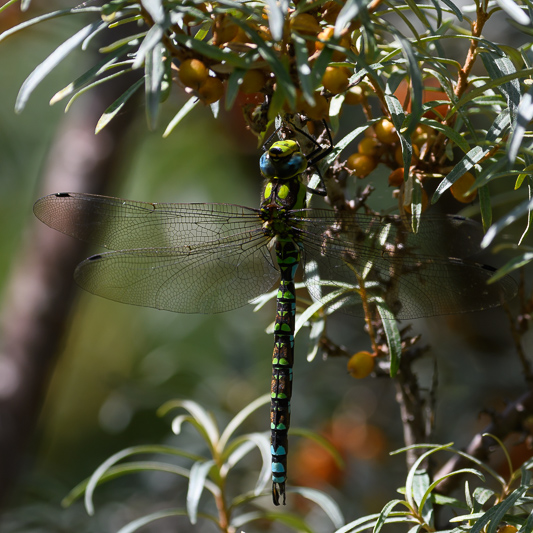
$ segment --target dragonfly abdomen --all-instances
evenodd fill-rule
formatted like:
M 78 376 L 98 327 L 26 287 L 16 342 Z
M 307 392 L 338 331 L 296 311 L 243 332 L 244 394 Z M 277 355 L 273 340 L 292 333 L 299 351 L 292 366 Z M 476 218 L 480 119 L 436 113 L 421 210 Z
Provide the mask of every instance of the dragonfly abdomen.
M 272 492 L 274 504 L 278 505 L 281 496 L 285 505 L 285 486 L 287 471 L 288 433 L 290 422 L 290 402 L 292 394 L 292 371 L 294 356 L 294 333 L 296 301 L 294 278 L 300 257 L 300 250 L 298 244 L 291 239 L 278 237 L 276 244 L 276 256 L 281 274 L 281 279 L 277 297 L 277 311 L 274 332 L 274 347 L 272 363 L 271 402 L 271 442 L 272 464 Z

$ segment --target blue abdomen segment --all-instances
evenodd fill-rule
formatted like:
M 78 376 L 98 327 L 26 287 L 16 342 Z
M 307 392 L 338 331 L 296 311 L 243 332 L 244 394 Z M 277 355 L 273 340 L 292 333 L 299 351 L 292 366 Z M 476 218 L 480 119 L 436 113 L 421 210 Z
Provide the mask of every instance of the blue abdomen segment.
M 300 257 L 299 246 L 291 239 L 278 237 L 276 244 L 276 256 L 281 274 L 281 279 L 277 297 L 277 311 L 275 323 L 271 389 L 271 443 L 272 465 L 272 492 L 274 504 L 279 505 L 281 497 L 285 505 L 285 486 L 287 475 L 288 432 L 290 425 L 290 402 L 292 394 L 292 371 L 294 356 L 294 331 L 296 300 L 294 281 L 294 276 Z

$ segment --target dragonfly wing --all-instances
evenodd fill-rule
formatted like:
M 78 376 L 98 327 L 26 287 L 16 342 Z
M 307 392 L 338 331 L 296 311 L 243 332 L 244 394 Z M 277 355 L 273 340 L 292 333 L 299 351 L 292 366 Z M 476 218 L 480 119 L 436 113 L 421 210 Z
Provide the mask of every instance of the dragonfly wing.
M 399 217 L 350 216 L 345 218 L 323 209 L 321 214 L 308 212 L 297 225 L 300 238 L 304 246 L 305 262 L 314 261 L 320 277 L 309 276 L 306 281 L 311 294 L 316 298 L 344 285 L 359 286 L 359 278 L 364 279 L 364 287 L 370 297 L 382 297 L 398 318 L 406 319 L 459 313 L 490 308 L 512 298 L 516 293 L 516 284 L 512 278 L 506 277 L 490 285 L 486 283 L 496 271 L 491 267 L 478 263 L 445 256 L 452 250 L 470 254 L 477 244 L 473 236 L 478 232 L 477 225 L 456 217 L 431 218 L 425 230 L 414 235 Z M 342 311 L 362 317 L 361 299 L 355 290 L 345 294 Z M 319 280 L 332 280 L 333 289 L 320 285 Z M 446 242 L 455 238 L 455 244 Z
M 249 234 L 246 240 L 240 237 L 221 240 L 215 246 L 211 244 L 176 248 L 153 248 L 110 252 L 94 256 L 82 262 L 76 269 L 75 280 L 83 289 L 100 296 L 120 302 L 183 313 L 216 313 L 228 311 L 243 306 L 252 299 L 271 289 L 279 274 L 268 249 L 268 241 L 262 233 Z
M 244 233 L 261 226 L 262 222 L 259 218 L 257 210 L 230 204 L 184 204 L 139 202 L 110 197 L 80 193 L 57 193 L 42 198 L 34 204 L 34 213 L 43 222 L 54 229 L 84 241 L 103 246 L 112 250 L 176 247 L 199 244 L 216 241 L 234 234 Z

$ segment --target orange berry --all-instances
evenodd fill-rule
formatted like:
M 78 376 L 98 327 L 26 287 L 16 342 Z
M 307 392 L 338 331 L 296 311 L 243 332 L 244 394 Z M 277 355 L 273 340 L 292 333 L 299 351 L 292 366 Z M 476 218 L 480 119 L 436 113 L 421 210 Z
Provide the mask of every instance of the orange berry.
M 399 144 L 395 150 L 394 155 L 395 161 L 398 165 L 403 166 L 403 159 L 402 148 Z M 419 147 L 413 144 L 412 149 L 413 147 L 412 162 L 415 161 L 419 158 L 420 152 Z
M 516 533 L 518 528 L 512 525 L 507 524 L 503 526 L 498 527 L 497 533 Z
M 183 18 L 183 23 L 188 26 L 195 26 L 200 24 L 204 21 L 190 14 L 186 13 Z M 195 8 L 205 13 L 207 12 L 207 8 L 205 3 L 201 3 L 203 4 L 198 4 L 194 5 Z
M 315 17 L 308 13 L 299 13 L 290 19 L 290 27 L 292 31 L 296 31 L 299 33 L 309 35 L 317 35 L 320 31 L 320 25 Z
M 421 202 L 422 208 L 422 212 L 424 212 L 427 208 L 429 204 L 429 200 L 427 192 L 423 188 L 421 192 L 422 194 Z M 411 204 L 408 204 L 403 206 L 405 211 L 410 214 L 411 214 L 412 210 L 411 209 Z
M 333 94 L 338 94 L 342 92 L 346 91 L 349 85 L 349 80 L 350 74 L 347 68 L 341 67 L 327 67 L 322 79 L 322 81 L 324 88 Z
M 324 41 L 329 41 L 333 35 L 334 33 L 334 28 L 332 27 L 328 27 L 323 30 L 317 35 L 317 39 L 321 39 L 315 42 L 315 49 L 318 50 L 322 50 L 325 46 L 325 42 L 321 42 Z
M 353 355 L 349 360 L 347 365 L 348 371 L 352 377 L 357 379 L 361 379 L 366 377 L 371 374 L 374 368 L 374 357 L 367 351 L 360 351 Z
M 235 36 L 235 37 L 232 38 L 230 42 L 235 43 L 247 43 L 251 42 L 250 38 L 244 30 L 240 27 L 238 27 L 238 30 Z
M 376 137 L 375 130 L 374 131 L 373 127 L 368 127 L 364 132 L 364 136 L 367 137 Z
M 395 128 L 392 122 L 385 118 L 380 119 L 374 126 L 375 133 L 378 139 L 385 144 L 392 144 L 398 141 L 398 136 Z
M 298 104 L 299 109 L 305 113 L 309 119 L 314 120 L 321 120 L 327 118 L 329 111 L 329 103 L 325 97 L 318 93 L 314 94 L 315 105 L 311 106 L 305 99 L 301 98 L 301 100 Z
M 388 181 L 389 186 L 398 187 L 399 187 L 403 184 L 404 180 L 404 171 L 403 167 L 400 167 L 391 172 L 389 176 Z
M 424 124 L 419 124 L 415 129 L 411 137 L 411 142 L 412 140 L 413 145 L 420 147 L 431 138 L 435 136 L 435 130 L 432 128 Z
M 222 82 L 218 78 L 214 77 L 208 77 L 206 81 L 202 84 L 198 90 L 198 94 L 203 103 L 207 105 L 211 104 L 219 100 L 222 96 L 224 92 L 224 87 Z
M 376 167 L 378 163 L 377 159 L 371 156 L 359 153 L 355 153 L 350 155 L 347 161 L 347 167 L 353 171 L 352 173 L 358 177 L 363 178 L 372 172 Z
M 375 156 L 379 154 L 380 150 L 380 144 L 379 140 L 375 137 L 365 137 L 358 143 L 358 153 L 371 156 Z
M 182 62 L 179 69 L 178 76 L 181 82 L 187 87 L 198 89 L 201 84 L 205 83 L 209 76 L 207 68 L 203 62 L 197 59 L 187 59 Z
M 349 105 L 357 105 L 362 103 L 363 99 L 363 91 L 362 86 L 358 85 L 353 87 L 352 87 L 346 92 L 345 99 L 345 103 Z
M 339 13 L 343 6 L 335 1 L 332 0 L 327 2 L 321 7 L 322 15 L 323 20 L 329 24 L 334 26 Z
M 263 71 L 256 69 L 251 69 L 246 72 L 243 78 L 240 88 L 242 92 L 247 94 L 254 93 L 261 91 L 265 86 L 267 79 Z
M 219 15 L 215 23 L 214 36 L 214 42 L 218 47 L 233 40 L 237 35 L 239 31 L 239 27 L 231 19 L 231 18 L 224 15 Z
M 457 180 L 453 183 L 450 189 L 451 193 L 455 199 L 462 203 L 470 203 L 476 198 L 477 194 L 477 190 L 472 191 L 474 192 L 468 193 L 468 192 L 475 183 L 475 178 L 470 172 L 466 172 Z

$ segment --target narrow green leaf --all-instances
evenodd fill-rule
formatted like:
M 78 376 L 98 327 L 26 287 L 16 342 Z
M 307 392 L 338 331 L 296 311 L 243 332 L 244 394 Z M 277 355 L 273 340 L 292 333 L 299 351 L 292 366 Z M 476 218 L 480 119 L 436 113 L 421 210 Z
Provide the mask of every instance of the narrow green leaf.
M 83 87 L 76 92 L 74 94 L 70 99 L 65 107 L 65 113 L 69 111 L 70 108 L 77 99 L 81 96 L 95 87 L 102 84 L 117 78 L 118 77 L 132 71 L 128 68 L 114 73 L 99 79 L 94 82 Z
M 510 59 L 504 55 L 499 55 L 491 51 L 488 51 L 481 54 L 481 58 L 486 69 L 493 81 L 503 77 L 507 75 L 516 73 L 516 68 Z M 497 88 L 506 97 L 509 108 L 509 113 L 512 120 L 515 121 L 516 112 L 521 96 L 519 79 L 515 79 L 499 84 Z
M 193 96 L 188 100 L 180 110 L 174 117 L 168 125 L 164 133 L 163 134 L 163 138 L 167 138 L 170 134 L 183 118 L 199 103 L 199 99 Z
M 422 76 L 418 62 L 412 47 L 409 41 L 399 34 L 395 34 L 402 48 L 402 52 L 407 61 L 407 65 L 411 86 L 411 114 L 409 118 L 409 124 L 404 136 L 409 137 L 419 123 L 422 115 L 422 107 L 423 85 Z
M 451 140 L 465 153 L 466 153 L 470 150 L 470 146 L 463 136 L 453 129 L 446 125 L 436 120 L 430 119 L 422 116 L 420 122 L 433 128 L 445 134 L 446 137 Z
M 484 148 L 480 146 L 475 146 L 459 161 L 452 170 L 440 183 L 432 198 L 431 203 L 434 204 L 451 185 L 474 166 L 477 163 L 484 158 L 487 153 L 492 149 L 489 147 Z
M 270 402 L 270 394 L 265 394 L 256 399 L 245 407 L 228 423 L 221 436 L 218 443 L 218 448 L 223 449 L 224 448 L 233 434 L 251 414 L 264 405 Z
M 358 17 L 361 10 L 367 8 L 363 0 L 346 0 L 346 2 L 340 11 L 337 17 L 335 24 L 334 32 L 334 36 L 340 37 L 344 29 Z
M 8 0 L 4 5 L 0 6 L 0 13 L 7 8 L 12 5 L 20 1 L 18 0 Z
M 339 468 L 344 469 L 345 463 L 341 455 L 335 446 L 327 439 L 313 431 L 298 427 L 299 428 L 291 428 L 291 435 L 300 436 L 311 440 L 316 443 L 328 452 L 332 457 Z
M 308 53 L 306 41 L 305 39 L 295 32 L 293 32 L 292 37 L 296 58 L 297 71 L 303 96 L 309 105 L 315 106 L 314 93 L 315 88 L 312 83 L 312 73 L 308 58 Z
M 197 523 L 198 511 L 198 507 L 199 503 L 207 477 L 212 467 L 216 465 L 215 460 L 207 460 L 209 461 L 198 462 L 194 463 L 190 471 L 190 477 L 186 501 L 187 511 L 191 524 L 195 525 Z
M 490 191 L 487 185 L 478 188 L 478 196 L 481 215 L 483 227 L 485 233 L 492 224 L 492 207 L 490 197 Z
M 399 505 L 405 505 L 405 501 L 395 499 L 390 501 L 385 505 L 380 513 L 373 529 L 373 533 L 379 533 L 383 527 L 387 523 L 387 519 L 395 507 Z
M 460 22 L 464 21 L 463 20 L 463 17 L 461 9 L 460 9 L 450 0 L 439 0 L 441 1 L 452 10 Z
M 470 531 L 473 533 L 481 533 L 482 530 L 485 530 L 485 526 L 490 522 L 490 524 L 486 530 L 489 533 L 494 533 L 499 526 L 503 517 L 515 504 L 520 497 L 527 491 L 527 487 L 520 487 L 515 490 L 504 500 L 490 509 L 475 523 Z
M 533 86 L 528 92 L 524 94 L 518 108 L 516 126 L 509 141 L 508 152 L 508 157 L 511 163 L 514 163 L 518 154 L 525 133 L 529 127 L 529 123 L 533 120 Z
M 314 502 L 316 504 L 322 509 L 332 522 L 335 528 L 341 527 L 345 522 L 345 520 L 341 510 L 335 500 L 323 492 L 307 487 L 291 487 L 289 492 L 298 494 L 310 501 Z
M 120 529 L 117 533 L 133 533 L 146 525 L 163 518 L 178 516 L 187 516 L 187 511 L 179 508 L 167 509 L 155 512 L 141 517 L 131 522 Z M 218 520 L 215 516 L 204 513 L 198 513 L 200 517 L 210 520 L 216 524 L 218 524 Z
M 508 226 L 527 213 L 533 210 L 533 197 L 519 204 L 496 223 L 491 226 L 487 232 L 481 243 L 481 248 L 485 248 L 488 247 L 497 234 L 503 229 Z
M 0 34 L 0 42 L 13 34 L 39 23 L 52 19 L 74 14 L 74 13 L 87 12 L 92 12 L 99 13 L 101 8 L 95 7 L 89 7 L 82 10 L 79 10 L 75 8 L 71 9 L 59 10 L 44 14 L 21 23 L 7 30 Z M 0 11 L 11 4 L 12 2 L 0 7 Z M 13 0 L 16 2 L 19 0 Z
M 153 25 L 147 33 L 142 42 L 136 54 L 133 64 L 132 68 L 136 69 L 141 67 L 145 61 L 146 55 L 156 47 L 162 40 L 164 33 L 164 29 L 158 25 Z
M 38 65 L 23 83 L 17 97 L 15 108 L 15 112 L 20 113 L 24 108 L 30 95 L 46 76 L 77 47 L 81 44 L 85 38 L 105 23 L 98 21 L 87 26 L 68 39 L 63 43 L 39 65 Z
M 138 46 L 139 40 L 144 38 L 148 32 L 146 31 L 139 33 L 122 38 L 106 46 L 99 48 L 99 52 L 103 54 L 107 54 L 112 52 L 117 49 L 125 45 Z
M 165 72 L 165 64 L 164 60 L 166 49 L 163 45 L 156 44 L 146 55 L 145 68 L 145 90 L 146 112 L 149 130 L 156 130 L 158 116 L 160 107 L 161 93 L 161 86 Z
M 118 98 L 107 108 L 98 121 L 95 130 L 96 134 L 100 132 L 116 115 L 122 108 L 127 101 L 143 84 L 144 80 L 141 78 L 131 86 Z
M 243 78 L 246 72 L 244 69 L 236 69 L 229 75 L 228 81 L 226 85 L 225 106 L 225 110 L 230 110 L 233 106 L 239 91 L 239 88 L 242 83 Z
M 159 25 L 163 23 L 165 17 L 165 13 L 163 7 L 162 0 L 141 0 L 141 4 L 146 10 L 154 21 L 154 23 Z
M 285 2 L 282 3 L 275 0 L 265 0 L 268 7 L 267 13 L 268 13 L 269 26 L 273 41 L 280 41 L 283 36 L 283 32 L 287 3 Z
M 178 449 L 167 446 L 155 445 L 148 445 L 146 446 L 136 446 L 124 449 L 110 457 L 99 466 L 93 473 L 87 483 L 85 489 L 85 506 L 86 510 L 89 515 L 94 515 L 93 494 L 98 484 L 109 469 L 118 462 L 127 457 L 138 454 L 152 454 L 159 453 L 187 457 L 196 460 L 200 460 L 200 457 Z M 180 471 L 176 473 L 181 473 L 181 469 Z
M 209 58 L 220 62 L 224 62 L 232 66 L 246 70 L 249 68 L 249 62 L 235 53 L 223 50 L 206 42 L 195 39 L 190 36 L 182 34 L 174 34 L 173 39 L 186 48 L 196 52 Z M 235 22 L 240 26 L 240 21 L 236 20 Z
M 490 282 L 496 281 L 504 277 L 508 274 L 532 262 L 533 260 L 533 252 L 524 252 L 524 253 L 512 259 L 506 263 L 503 267 L 499 268 L 492 278 L 491 277 Z
M 107 70 L 107 68 L 114 64 L 120 56 L 124 54 L 132 48 L 132 46 L 124 45 L 107 56 L 68 85 L 54 95 L 50 101 L 50 105 L 54 104 L 73 93 L 74 93 L 86 84 Z
M 397 323 L 393 314 L 388 308 L 383 300 L 381 300 L 376 302 L 377 308 L 382 320 L 383 326 L 387 339 L 390 355 L 390 376 L 395 377 L 400 365 L 402 352 L 401 343 L 401 338 L 397 324 Z
M 418 507 L 418 513 L 422 515 L 426 524 L 433 526 L 433 508 L 431 500 L 426 494 L 430 486 L 430 479 L 426 470 L 418 470 L 414 476 L 413 485 L 413 493 L 414 499 Z
M 312 322 L 309 334 L 308 347 L 306 359 L 309 363 L 314 360 L 318 352 L 320 341 L 325 330 L 326 322 L 324 318 L 318 318 Z
M 497 0 L 498 3 L 503 10 L 519 24 L 526 26 L 529 26 L 531 23 L 531 19 L 523 9 L 512 0 Z

